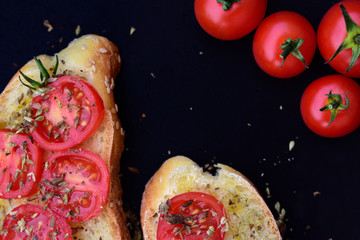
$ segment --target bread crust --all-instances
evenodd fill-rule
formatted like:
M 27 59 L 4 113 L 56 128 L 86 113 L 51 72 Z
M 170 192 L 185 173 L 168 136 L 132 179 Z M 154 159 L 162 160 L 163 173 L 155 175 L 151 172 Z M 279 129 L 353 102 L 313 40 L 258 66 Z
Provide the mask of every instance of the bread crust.
M 58 73 L 66 72 L 67 74 L 76 76 L 86 80 L 96 89 L 104 102 L 105 112 L 104 120 L 95 134 L 79 145 L 73 148 L 87 149 L 100 156 L 105 162 L 108 168 L 110 175 L 110 185 L 109 194 L 105 205 L 99 216 L 87 222 L 81 223 L 71 224 L 73 231 L 73 239 L 115 239 L 124 240 L 131 239 L 126 224 L 126 216 L 123 211 L 121 198 L 122 192 L 119 175 L 121 154 L 124 147 L 124 134 L 117 113 L 117 106 L 114 101 L 113 91 L 115 84 L 114 80 L 120 71 L 121 63 L 121 59 L 117 47 L 111 42 L 107 38 L 90 34 L 92 35 L 86 35 L 74 40 L 64 49 L 57 54 L 60 61 L 58 71 Z M 0 96 L 0 128 L 9 128 L 8 120 L 14 108 L 8 106 L 15 106 L 17 97 L 22 93 L 26 93 L 28 89 L 21 84 L 19 80 L 19 70 L 13 77 Z M 26 75 L 38 81 L 39 81 L 39 71 L 34 60 L 31 60 L 20 69 Z M 46 68 L 55 65 L 56 58 L 45 55 L 37 56 Z M 13 207 L 28 201 L 28 199 L 15 200 L 14 206 L 10 206 L 8 201 L 4 200 L 0 200 L 0 204 L 8 211 Z M 96 229 L 100 222 L 106 227 L 103 229 Z M 48 156 L 50 152 L 44 150 L 44 157 Z
M 222 181 L 224 176 L 231 177 L 236 179 L 236 185 L 244 188 L 255 198 L 257 203 L 260 207 L 261 211 L 273 237 L 270 239 L 281 239 L 280 233 L 276 224 L 276 222 L 271 212 L 262 198 L 254 186 L 243 174 L 228 166 L 221 164 L 217 164 L 218 169 L 217 176 L 212 176 L 204 171 L 193 161 L 183 156 L 177 156 L 166 160 L 158 170 L 147 183 L 143 195 L 140 214 L 144 240 L 156 240 L 157 225 L 159 216 L 158 210 L 161 203 L 179 194 L 190 191 L 197 191 L 200 189 L 195 186 L 202 185 L 206 185 L 206 182 L 198 183 L 195 181 L 190 181 L 194 186 L 189 186 L 183 188 L 175 189 L 179 183 L 186 179 L 186 175 L 199 174 L 204 177 L 200 181 L 214 178 L 216 180 L 211 184 L 215 185 L 217 181 Z M 243 239 L 231 236 L 227 233 L 224 239 Z M 200 191 L 207 193 L 212 194 L 206 187 Z M 177 182 L 173 181 L 174 175 L 180 175 L 175 178 Z M 230 190 L 236 186 L 228 186 L 229 190 Z M 227 203 L 223 202 L 221 203 L 226 207 Z

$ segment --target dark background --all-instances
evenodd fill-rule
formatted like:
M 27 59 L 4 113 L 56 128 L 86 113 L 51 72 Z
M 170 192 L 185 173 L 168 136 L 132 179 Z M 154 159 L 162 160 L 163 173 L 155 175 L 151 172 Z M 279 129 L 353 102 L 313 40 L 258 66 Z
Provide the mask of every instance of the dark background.
M 122 160 L 122 179 L 125 205 L 138 215 L 142 192 L 147 181 L 167 158 L 177 155 L 186 155 L 201 165 L 213 162 L 225 163 L 244 173 L 256 186 L 277 218 L 274 203 L 278 200 L 285 209 L 288 229 L 285 239 L 358 239 L 358 217 L 360 213 L 358 195 L 360 160 L 358 156 L 360 130 L 342 138 L 330 139 L 317 136 L 304 126 L 299 109 L 300 98 L 307 85 L 317 78 L 336 72 L 329 66 L 325 64 L 318 51 L 309 69 L 299 76 L 291 79 L 281 80 L 270 77 L 260 70 L 253 59 L 251 47 L 254 32 L 237 41 L 223 41 L 212 38 L 202 30 L 195 19 L 192 0 L 169 1 L 144 0 L 140 1 L 50 1 L 2 1 L 0 12 L 0 62 L 1 90 L 16 71 L 34 56 L 43 53 L 52 55 L 65 47 L 74 38 L 77 25 L 81 26 L 81 34 L 93 33 L 106 36 L 118 46 L 123 60 L 122 70 L 116 82 L 116 100 L 120 108 L 119 115 L 126 133 L 125 149 Z M 337 1 L 319 0 L 288 1 L 284 0 L 269 0 L 266 16 L 280 10 L 296 11 L 306 17 L 316 29 L 323 15 Z M 43 24 L 45 18 L 55 27 L 50 33 Z M 289 143 L 293 139 L 296 147 L 289 152 Z M 266 186 L 271 190 L 271 198 L 266 198 Z M 130 171 L 128 167 L 137 168 L 140 174 Z M 135 27 L 136 31 L 130 36 L 130 27 Z

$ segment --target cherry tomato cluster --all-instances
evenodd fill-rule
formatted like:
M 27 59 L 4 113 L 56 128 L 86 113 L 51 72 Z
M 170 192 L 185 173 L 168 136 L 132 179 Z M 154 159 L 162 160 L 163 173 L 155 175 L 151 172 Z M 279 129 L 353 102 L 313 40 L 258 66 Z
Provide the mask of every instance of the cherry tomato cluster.
M 81 222 L 89 220 L 99 214 L 107 199 L 110 181 L 109 173 L 106 164 L 103 159 L 91 152 L 79 149 L 71 149 L 90 137 L 99 127 L 103 119 L 104 106 L 101 97 L 91 85 L 81 79 L 70 76 L 64 76 L 45 86 L 38 86 L 38 83 L 23 75 L 24 79 L 32 85 L 26 85 L 35 91 L 30 106 L 29 115 L 23 117 L 25 121 L 16 133 L 9 130 L 0 129 L 0 199 L 17 199 L 27 197 L 39 200 L 39 205 L 26 204 L 20 205 L 7 215 L 0 235 L 0 239 L 71 239 L 71 229 L 68 222 Z M 43 154 L 42 149 L 50 150 L 51 154 Z
M 343 136 L 353 131 L 360 126 L 360 85 L 349 77 L 360 78 L 360 26 L 360 1 L 354 0 L 346 0 L 333 5 L 322 18 L 316 33 L 310 22 L 300 14 L 288 11 L 282 11 L 274 13 L 264 19 L 267 6 L 267 0 L 195 0 L 194 8 L 196 17 L 200 25 L 207 33 L 216 38 L 224 40 L 235 40 L 247 35 L 257 27 L 253 41 L 253 55 L 258 66 L 266 73 L 277 78 L 290 78 L 300 74 L 309 67 L 313 59 L 317 44 L 324 61 L 341 74 L 326 76 L 316 80 L 310 84 L 303 94 L 301 101 L 301 113 L 305 123 L 311 130 L 321 136 L 328 137 L 338 137 Z

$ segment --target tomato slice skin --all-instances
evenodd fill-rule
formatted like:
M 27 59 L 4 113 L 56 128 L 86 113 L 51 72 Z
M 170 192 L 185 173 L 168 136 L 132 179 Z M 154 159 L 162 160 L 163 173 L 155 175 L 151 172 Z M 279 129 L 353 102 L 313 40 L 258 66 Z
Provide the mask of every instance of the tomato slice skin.
M 26 204 L 24 205 L 19 205 L 18 207 L 14 208 L 12 212 L 5 217 L 3 229 L 0 238 L 2 240 L 10 239 L 15 240 L 31 240 L 35 239 L 44 240 L 49 240 L 58 239 L 56 240 L 72 239 L 72 234 L 71 229 L 69 225 L 65 220 L 65 219 L 55 214 L 48 210 L 44 210 L 42 206 L 30 204 Z
M 40 179 L 42 170 L 43 158 L 41 149 L 35 144 L 33 144 L 28 136 L 24 134 L 17 134 L 4 130 L 0 130 L 0 198 L 6 199 L 13 198 L 20 198 L 29 196 L 36 192 L 37 188 L 36 184 Z
M 71 76 L 65 76 L 59 78 L 54 82 L 46 86 L 53 89 L 45 94 L 34 97 L 31 103 L 33 113 L 33 117 L 37 126 L 31 133 L 36 142 L 44 149 L 56 151 L 68 149 L 77 145 L 89 138 L 101 125 L 104 115 L 104 105 L 100 96 L 94 88 L 84 80 Z M 45 120 L 36 121 L 39 117 Z
M 303 72 L 306 68 L 302 62 L 292 54 L 287 57 L 281 67 L 283 59 L 280 56 L 283 51 L 280 47 L 288 38 L 295 40 L 300 38 L 304 40 L 299 49 L 305 60 L 306 65 L 309 66 L 314 56 L 316 48 L 316 34 L 310 22 L 304 17 L 298 13 L 287 11 L 281 11 L 270 15 L 261 22 L 255 33 L 253 44 L 253 55 L 258 65 L 263 71 L 272 76 L 278 78 L 291 78 Z
M 356 0 L 348 0 L 339 2 L 332 6 L 326 13 L 321 20 L 317 32 L 317 37 L 318 47 L 321 54 L 325 61 L 329 61 L 331 57 L 336 51 L 340 45 L 347 36 L 345 21 L 340 9 L 339 5 L 343 4 L 350 16 L 356 24 L 360 25 L 360 1 Z M 341 74 L 349 77 L 360 78 L 360 58 L 358 58 L 353 67 L 347 72 L 345 72 L 349 66 L 352 54 L 352 49 L 347 49 L 340 52 L 333 60 L 328 63 L 334 69 Z
M 199 192 L 188 192 L 176 196 L 170 199 L 170 208 L 167 214 L 162 213 L 159 218 L 157 233 L 157 240 L 176 239 L 180 239 L 193 240 L 198 239 L 223 240 L 228 227 L 226 217 L 226 212 L 224 206 L 214 197 L 205 193 Z M 182 216 L 187 217 L 186 224 L 177 224 L 169 223 L 169 216 L 174 215 L 178 214 Z M 186 231 L 184 228 L 187 223 L 190 227 Z
M 47 202 L 50 209 L 72 222 L 81 222 L 89 220 L 100 213 L 106 201 L 108 193 L 110 181 L 109 174 L 107 167 L 103 159 L 91 152 L 84 150 L 75 150 L 71 151 L 64 151 L 56 152 L 50 156 L 45 162 L 44 172 L 43 172 L 40 190 L 43 195 L 43 201 Z
M 304 121 L 308 128 L 317 134 L 324 137 L 340 137 L 352 132 L 360 126 L 360 87 L 358 83 L 347 77 L 340 75 L 328 75 L 312 82 L 305 90 L 301 99 L 300 110 Z M 324 94 L 329 94 L 330 89 L 335 94 L 340 94 L 342 98 L 342 104 L 346 104 L 345 93 L 349 100 L 349 107 L 344 110 L 339 110 L 333 122 L 329 126 L 331 115 L 330 111 L 320 111 L 319 109 L 325 106 L 328 102 L 328 97 Z
M 221 3 L 219 3 L 215 0 L 195 0 L 194 9 L 196 18 L 201 27 L 210 35 L 221 40 L 234 40 L 243 37 L 253 31 L 261 21 L 264 18 L 267 6 L 267 0 L 242 0 L 237 3 L 233 3 L 231 9 L 224 11 Z

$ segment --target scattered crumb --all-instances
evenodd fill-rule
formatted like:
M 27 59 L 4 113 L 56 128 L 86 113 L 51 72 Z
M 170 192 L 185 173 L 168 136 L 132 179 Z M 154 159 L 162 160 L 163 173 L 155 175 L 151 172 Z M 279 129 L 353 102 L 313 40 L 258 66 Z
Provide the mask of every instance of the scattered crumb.
M 247 126 L 251 127 L 252 125 L 249 123 L 247 123 Z
M 168 149 L 168 155 L 172 154 L 171 153 L 170 149 L 169 151 Z
M 199 55 L 203 55 L 203 52 L 201 51 L 199 51 Z
M 269 187 L 266 187 L 266 192 L 267 196 L 266 196 L 268 199 L 271 198 L 270 189 Z
M 138 174 L 139 174 L 139 170 L 137 168 L 133 167 L 128 167 L 128 169 L 131 173 Z
M 80 24 L 79 26 L 78 24 L 75 30 L 76 37 L 77 36 L 80 34 L 81 30 Z
M 279 108 L 281 110 L 283 110 L 283 106 L 281 104 Z
M 322 194 L 318 191 L 314 191 L 316 192 L 313 192 L 314 197 L 317 197 L 315 196 Z
M 295 141 L 290 141 L 289 144 L 289 151 L 291 151 L 294 147 L 295 145 Z
M 309 225 L 308 224 L 305 228 L 305 230 L 307 230 L 311 229 L 311 226 Z
M 60 37 L 59 42 L 60 43 L 64 42 L 63 41 L 63 37 Z
M 136 28 L 132 27 L 131 26 L 130 32 L 130 36 L 133 35 L 133 34 L 136 30 Z
M 53 29 L 53 27 L 48 20 L 44 20 L 43 25 L 44 23 L 44 26 L 48 28 L 48 32 L 52 31 Z
M 191 112 L 193 109 L 192 107 L 189 108 Z
M 141 118 L 141 119 L 145 119 L 146 118 L 146 114 L 144 113 L 142 113 Z
M 264 173 L 261 173 L 261 177 L 265 176 L 264 175 Z
M 155 73 L 150 73 L 151 77 L 155 79 L 157 77 L 153 74 Z

